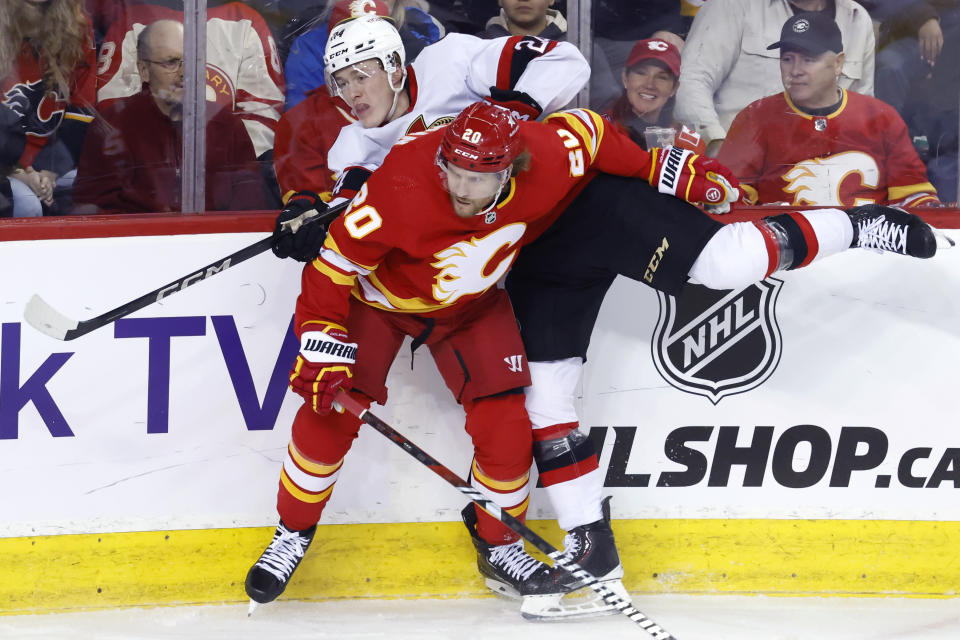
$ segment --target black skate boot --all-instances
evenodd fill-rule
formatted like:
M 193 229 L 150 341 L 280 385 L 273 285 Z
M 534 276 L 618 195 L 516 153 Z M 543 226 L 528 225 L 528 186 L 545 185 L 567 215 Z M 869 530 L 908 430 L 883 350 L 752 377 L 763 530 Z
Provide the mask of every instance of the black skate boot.
M 610 496 L 602 500 L 602 516 L 600 520 L 573 528 L 566 535 L 564 541 L 564 551 L 559 555 L 549 574 L 541 578 L 536 588 L 529 588 L 529 597 L 525 598 L 520 611 L 524 618 L 535 620 L 596 616 L 616 612 L 615 606 L 600 599 L 592 589 L 585 589 L 580 595 L 586 598 L 567 598 L 563 597 L 586 587 L 586 582 L 579 579 L 559 565 L 573 562 L 592 576 L 600 583 L 628 602 L 630 598 L 622 584 L 623 571 L 611 526 Z
M 255 564 L 250 569 L 246 577 L 245 588 L 247 594 L 253 602 L 262 604 L 273 601 L 284 591 L 290 578 L 300 563 L 315 534 L 316 525 L 304 530 L 289 530 L 281 520 L 271 542 Z M 255 608 L 252 604 L 251 611 Z
M 560 558 L 574 562 L 600 581 L 623 578 L 623 571 L 611 526 L 610 496 L 602 500 L 602 519 L 595 522 L 573 528 L 566 535 L 564 541 L 565 549 Z
M 854 234 L 851 246 L 892 252 L 919 258 L 929 258 L 935 256 L 937 249 L 937 239 L 934 229 L 917 216 L 896 208 L 873 204 L 867 204 L 847 210 L 853 226 Z
M 465 524 L 470 534 L 477 552 L 477 566 L 487 585 L 494 593 L 512 598 L 520 598 L 528 594 L 533 587 L 550 574 L 550 567 L 527 554 L 524 548 L 522 539 L 510 544 L 493 546 L 480 538 L 477 532 L 477 519 L 474 504 L 470 503 L 461 512 Z

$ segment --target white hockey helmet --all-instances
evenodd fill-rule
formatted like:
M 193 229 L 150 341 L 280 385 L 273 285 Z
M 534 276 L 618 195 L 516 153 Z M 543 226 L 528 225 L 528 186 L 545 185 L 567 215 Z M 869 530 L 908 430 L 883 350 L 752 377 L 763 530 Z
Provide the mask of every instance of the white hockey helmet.
M 405 50 L 399 33 L 391 21 L 377 15 L 367 14 L 344 22 L 334 27 L 328 38 L 323 59 L 328 86 L 333 90 L 332 75 L 339 70 L 368 59 L 378 59 L 386 71 L 391 74 L 398 68 L 405 68 Z

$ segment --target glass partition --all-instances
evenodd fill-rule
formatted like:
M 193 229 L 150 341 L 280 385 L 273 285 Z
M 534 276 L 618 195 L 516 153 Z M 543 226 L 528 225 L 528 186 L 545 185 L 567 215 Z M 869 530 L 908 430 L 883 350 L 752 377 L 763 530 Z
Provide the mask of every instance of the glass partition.
M 348 107 L 326 91 L 322 55 L 330 27 L 357 10 L 388 14 L 399 27 L 409 63 L 426 46 L 452 32 L 488 37 L 530 32 L 523 16 L 512 16 L 494 0 L 353 0 L 49 0 L 39 3 L 5 3 L 0 15 L 4 31 L 0 161 L 0 216 L 30 217 L 79 214 L 277 210 L 285 194 L 300 190 L 330 192 L 335 178 L 326 166 L 326 155 L 341 127 L 356 119 Z M 918 206 L 957 202 L 957 150 L 960 86 L 956 61 L 960 39 L 960 2 L 801 0 L 762 3 L 751 0 L 572 0 L 543 3 L 548 14 L 537 33 L 577 43 L 592 65 L 592 78 L 575 103 L 600 111 L 627 129 L 640 145 L 682 144 L 718 157 L 741 178 L 752 203 L 834 205 L 876 201 Z M 809 38 L 816 56 L 798 42 L 770 49 L 788 33 Z M 805 13 L 807 24 L 780 33 L 794 13 Z M 842 45 L 829 48 L 836 28 Z

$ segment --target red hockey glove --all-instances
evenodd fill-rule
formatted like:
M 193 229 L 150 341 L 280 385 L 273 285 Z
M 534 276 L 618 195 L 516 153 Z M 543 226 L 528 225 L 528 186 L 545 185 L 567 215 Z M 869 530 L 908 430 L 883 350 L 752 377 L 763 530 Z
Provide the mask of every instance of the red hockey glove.
M 317 256 L 326 237 L 329 221 L 316 221 L 310 224 L 304 224 L 307 220 L 322 214 L 328 209 L 328 205 L 315 193 L 308 191 L 298 191 L 291 196 L 277 218 L 274 231 L 272 251 L 279 258 L 291 257 L 302 262 L 310 262 Z
M 720 214 L 729 212 L 732 204 L 740 199 L 739 184 L 735 176 L 723 165 L 714 159 L 699 155 L 676 146 L 651 149 L 651 171 L 647 181 L 662 193 L 673 195 L 693 204 L 702 203 L 709 212 Z
M 290 375 L 290 387 L 307 402 L 316 413 L 323 415 L 330 411 L 336 391 L 353 376 L 352 366 L 355 362 L 357 344 L 348 342 L 347 330 L 337 325 L 325 323 L 318 326 L 318 330 L 304 332 L 301 336 L 301 349 Z
M 512 90 L 506 90 L 500 89 L 495 86 L 490 86 L 490 97 L 486 101 L 509 110 L 515 119 L 520 120 L 534 120 L 540 116 L 542 112 L 542 107 L 530 96 L 526 93 Z

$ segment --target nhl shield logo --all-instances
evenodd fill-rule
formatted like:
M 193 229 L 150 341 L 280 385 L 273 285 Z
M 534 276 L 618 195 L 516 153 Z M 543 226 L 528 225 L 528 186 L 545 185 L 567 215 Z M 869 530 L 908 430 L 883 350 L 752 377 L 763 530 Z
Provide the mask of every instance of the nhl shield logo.
M 686 392 L 706 396 L 716 405 L 724 396 L 741 393 L 759 386 L 772 374 L 779 362 L 782 343 L 780 330 L 776 320 L 775 305 L 783 282 L 772 277 L 739 290 L 712 290 L 700 285 L 688 284 L 680 296 L 672 296 L 659 292 L 660 314 L 652 341 L 652 356 L 658 371 L 671 386 Z

